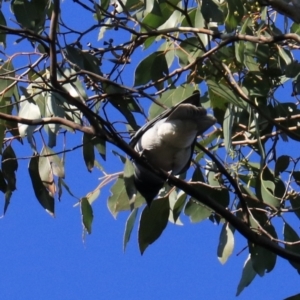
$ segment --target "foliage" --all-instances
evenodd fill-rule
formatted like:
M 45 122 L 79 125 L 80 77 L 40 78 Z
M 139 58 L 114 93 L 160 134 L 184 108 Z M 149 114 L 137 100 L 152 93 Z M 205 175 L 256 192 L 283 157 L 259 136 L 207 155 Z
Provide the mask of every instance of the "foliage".
M 299 119 L 300 65 L 296 59 L 300 44 L 300 8 L 296 0 L 289 4 L 282 0 L 260 1 L 226 0 L 222 1 L 206 0 L 200 2 L 172 0 L 164 0 L 90 1 L 74 0 L 72 13 L 85 16 L 86 20 L 74 27 L 65 20 L 66 12 L 58 0 L 14 0 L 9 3 L 1 2 L 0 21 L 1 62 L 0 71 L 0 132 L 1 154 L 0 189 L 4 196 L 4 214 L 8 208 L 17 184 L 18 159 L 23 155 L 15 150 L 26 138 L 32 152 L 28 169 L 36 198 L 48 213 L 55 215 L 55 198 L 61 199 L 64 190 L 73 197 L 72 188 L 65 181 L 65 161 L 72 132 L 82 136 L 82 161 L 90 173 L 97 166 L 104 174 L 98 187 L 78 200 L 85 232 L 91 233 L 94 214 L 92 204 L 100 196 L 100 189 L 113 181 L 108 207 L 113 216 L 126 210 L 129 216 L 125 226 L 124 249 L 129 241 L 135 222 L 139 222 L 138 239 L 141 253 L 161 235 L 168 223 L 182 224 L 180 217 L 186 214 L 194 224 L 207 219 L 221 226 L 217 253 L 221 263 L 225 263 L 233 251 L 235 231 L 239 232 L 247 239 L 249 255 L 244 265 L 241 279 L 237 289 L 237 295 L 256 278 L 274 270 L 277 256 L 283 257 L 300 273 L 299 235 L 294 220 L 300 217 L 300 195 L 297 188 L 300 184 L 299 157 L 296 151 L 300 137 Z M 160 176 L 169 177 L 168 183 L 150 208 L 146 207 L 143 197 L 131 193 L 133 172 L 129 157 L 148 165 L 128 144 L 130 137 L 147 118 L 145 111 L 149 106 L 149 118 L 153 119 L 166 108 L 174 105 L 201 88 L 202 105 L 213 112 L 219 123 L 197 143 L 193 163 L 185 178 L 176 178 L 160 170 L 152 170 Z M 124 163 L 124 172 L 110 174 L 101 167 L 101 159 L 105 160 L 107 143 L 114 145 L 114 155 Z M 99 162 L 95 153 L 101 154 Z

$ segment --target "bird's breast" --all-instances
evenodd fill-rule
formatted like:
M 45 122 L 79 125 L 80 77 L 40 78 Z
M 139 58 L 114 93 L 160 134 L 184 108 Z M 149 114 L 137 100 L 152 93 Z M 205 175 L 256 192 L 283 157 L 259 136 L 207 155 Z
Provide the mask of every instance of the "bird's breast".
M 158 137 L 163 141 L 165 145 L 167 144 L 171 146 L 175 147 L 179 149 L 183 149 L 188 147 L 192 145 L 197 135 L 197 128 L 195 122 L 190 122 L 178 120 L 172 121 L 163 123 L 158 127 L 157 132 Z

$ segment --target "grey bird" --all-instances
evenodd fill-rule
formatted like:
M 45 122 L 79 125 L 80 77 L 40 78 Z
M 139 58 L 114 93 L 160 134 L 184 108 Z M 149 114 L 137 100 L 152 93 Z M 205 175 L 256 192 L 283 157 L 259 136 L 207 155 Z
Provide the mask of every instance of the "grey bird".
M 200 103 L 200 95 L 198 91 L 186 99 L 175 106 L 165 111 L 157 117 L 146 124 L 138 130 L 131 140 L 130 145 L 146 159 L 153 167 L 162 169 L 174 175 L 178 175 L 184 173 L 190 166 L 197 137 L 203 133 L 210 127 L 215 124 L 216 120 L 213 116 L 207 114 L 206 109 L 199 107 Z M 145 199 L 149 206 L 160 190 L 164 186 L 165 181 L 133 160 L 134 172 L 134 182 L 137 189 Z

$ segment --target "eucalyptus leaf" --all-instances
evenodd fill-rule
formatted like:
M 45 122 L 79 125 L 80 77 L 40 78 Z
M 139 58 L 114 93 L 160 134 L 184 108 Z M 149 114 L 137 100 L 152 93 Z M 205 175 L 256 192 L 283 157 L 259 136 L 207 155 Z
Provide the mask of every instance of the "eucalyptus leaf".
M 218 258 L 221 263 L 225 264 L 230 255 L 232 254 L 234 246 L 234 233 L 235 229 L 227 222 L 223 224 L 219 239 L 219 243 L 217 251 Z
M 245 262 L 243 269 L 242 276 L 239 283 L 236 294 L 236 296 L 239 296 L 242 291 L 243 291 L 245 287 L 249 286 L 251 282 L 252 282 L 256 275 L 256 273 L 254 269 L 253 268 L 251 257 L 250 255 L 249 255 Z
M 131 212 L 125 224 L 125 228 L 123 240 L 123 250 L 125 253 L 126 247 L 130 239 L 131 235 L 136 219 L 138 211 L 137 207 L 136 209 L 135 207 Z
M 141 254 L 143 254 L 147 247 L 158 239 L 166 227 L 168 222 L 169 214 L 169 202 L 167 198 L 161 198 L 152 202 L 151 207 L 145 207 L 141 215 L 139 224 L 138 235 L 138 241 Z
M 81 200 L 80 205 L 81 209 L 82 221 L 84 228 L 89 234 L 91 234 L 93 217 L 93 211 L 91 206 L 87 198 L 85 197 L 84 196 Z
M 54 216 L 54 198 L 50 195 L 48 191 L 45 187 L 40 176 L 39 171 L 39 156 L 34 156 L 30 159 L 29 166 L 29 173 L 31 180 L 34 192 L 37 199 L 46 211 L 52 216 Z

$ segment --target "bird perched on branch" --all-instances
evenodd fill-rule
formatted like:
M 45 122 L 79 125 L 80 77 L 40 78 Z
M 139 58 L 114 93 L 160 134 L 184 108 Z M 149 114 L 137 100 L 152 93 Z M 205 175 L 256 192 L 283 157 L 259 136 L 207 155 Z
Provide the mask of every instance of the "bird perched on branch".
M 131 140 L 130 145 L 139 153 L 146 158 L 147 162 L 155 168 L 159 168 L 171 173 L 173 175 L 178 175 L 183 173 L 189 168 L 191 161 L 197 136 L 201 135 L 210 127 L 215 124 L 216 120 L 213 116 L 207 114 L 206 109 L 199 107 L 200 103 L 200 94 L 198 91 L 186 99 L 175 106 L 165 111 L 157 117 L 146 124 L 138 130 Z M 145 199 L 149 206 L 163 186 L 165 181 L 133 160 L 134 170 L 134 181 L 136 188 Z

